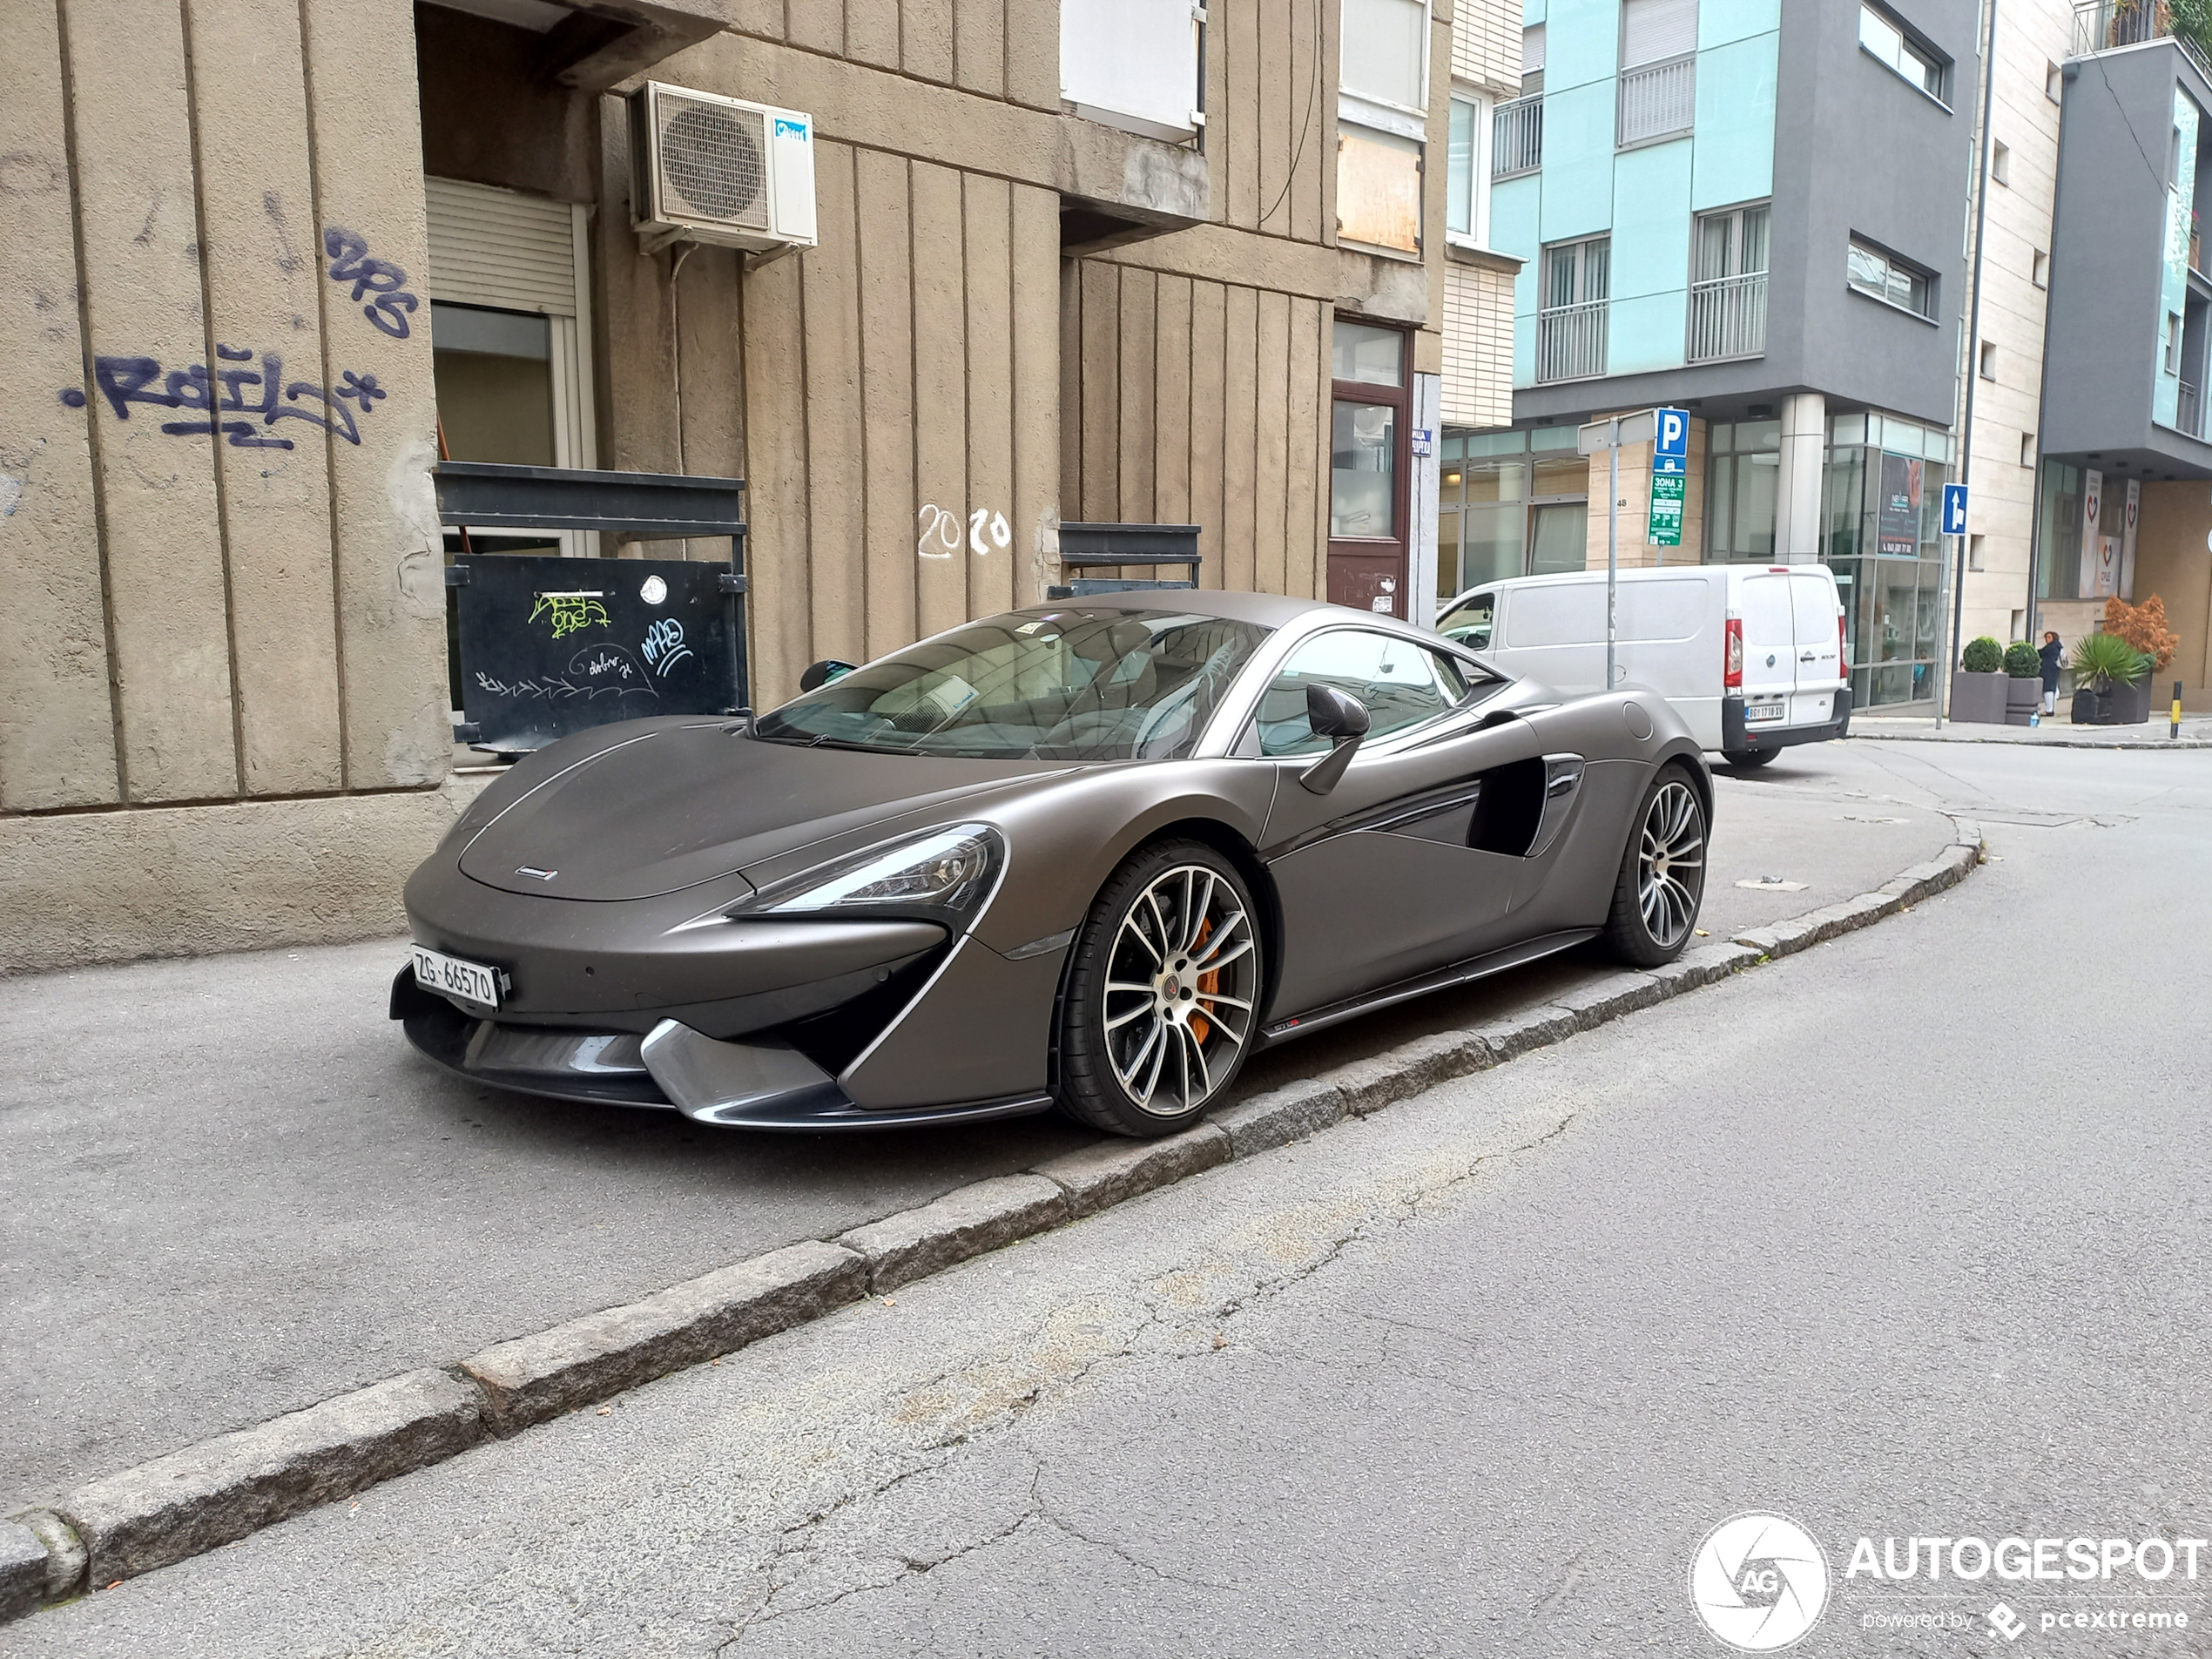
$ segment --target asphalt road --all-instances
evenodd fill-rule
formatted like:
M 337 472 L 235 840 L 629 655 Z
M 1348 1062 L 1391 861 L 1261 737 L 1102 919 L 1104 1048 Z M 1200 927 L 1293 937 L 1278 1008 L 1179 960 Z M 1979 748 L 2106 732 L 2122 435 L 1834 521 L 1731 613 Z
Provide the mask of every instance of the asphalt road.
M 1090 1137 L 1057 1117 L 867 1136 L 767 1137 L 704 1129 L 674 1115 L 562 1105 L 460 1083 L 413 1055 L 383 1013 L 397 942 L 152 963 L 0 981 L 0 1042 L 17 1062 L 0 1082 L 0 1515 L 51 1499 L 78 1482 L 407 1370 L 437 1364 L 798 1239 L 829 1236 L 985 1176 L 1021 1170 Z M 1936 853 L 1951 831 L 1929 810 L 1865 798 L 1886 775 L 1827 745 L 1746 779 L 1722 777 L 1705 926 L 1719 936 L 1858 894 Z M 1258 1058 L 1243 1083 L 1248 1091 L 1544 1000 L 1595 970 L 1558 962 L 1344 1027 Z M 1734 880 L 1770 874 L 1808 884 L 1804 890 L 1743 891 Z
M 1977 807 L 1999 862 L 1915 912 L 1263 1157 L 1231 1165 L 704 1366 L 13 1628 L 0 1642 L 25 1655 L 1350 1654 L 1720 1654 L 1691 1615 L 1685 1575 L 1698 1540 L 1725 1515 L 1770 1507 L 1804 1524 L 1839 1574 L 1857 1537 L 2212 1534 L 2204 1076 L 2212 1059 L 2212 757 L 1916 751 L 1835 759 L 1874 794 Z M 2187 1636 L 2047 1634 L 2041 1616 L 2103 1608 L 2101 1584 L 1939 1585 L 1956 1600 L 1841 1576 L 1803 1654 L 2203 1653 L 2208 1585 L 2175 1579 L 2120 1608 L 2189 1612 Z M 1864 1620 L 1923 1610 L 1969 1622 L 1957 1633 L 1871 1633 Z M 1982 1622 L 2000 1592 L 2028 1632 L 2009 1646 Z M 1783 772 L 1757 786 L 1808 797 L 1837 781 Z

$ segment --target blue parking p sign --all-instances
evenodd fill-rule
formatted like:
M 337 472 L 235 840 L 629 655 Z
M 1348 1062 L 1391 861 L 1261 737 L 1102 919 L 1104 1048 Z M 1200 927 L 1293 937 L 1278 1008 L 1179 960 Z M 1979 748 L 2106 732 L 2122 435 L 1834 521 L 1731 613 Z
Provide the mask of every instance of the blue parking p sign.
M 1689 418 L 1684 409 L 1661 408 L 1655 411 L 1654 454 L 1656 457 L 1679 457 L 1686 459 Z
M 1941 519 L 1941 533 L 1949 536 L 1962 536 L 1967 532 L 1968 487 L 1962 483 L 1946 483 L 1943 489 Z

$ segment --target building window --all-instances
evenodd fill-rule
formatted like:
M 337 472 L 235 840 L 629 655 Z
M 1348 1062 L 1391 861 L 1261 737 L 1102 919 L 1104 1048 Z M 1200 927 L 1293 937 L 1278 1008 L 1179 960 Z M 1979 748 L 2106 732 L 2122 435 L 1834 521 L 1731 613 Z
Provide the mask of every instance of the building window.
M 1902 24 L 1886 12 L 1869 4 L 1861 4 L 1858 37 L 1862 48 L 1920 90 L 1939 102 L 1946 102 L 1948 63 L 1930 46 L 1909 35 Z
M 1487 102 L 1474 93 L 1455 91 L 1451 98 L 1448 130 L 1447 229 L 1449 238 L 1486 246 L 1488 240 L 1488 168 L 1484 164 L 1483 145 L 1492 136 Z
M 1521 91 L 1523 96 L 1540 95 L 1543 90 L 1547 44 L 1546 26 L 1541 23 L 1524 27 L 1522 44 L 1522 73 Z
M 1694 124 L 1697 0 L 1624 0 L 1622 14 L 1616 143 L 1622 149 L 1689 132 Z
M 1429 17 L 1426 0 L 1341 0 L 1340 89 L 1345 92 L 1399 109 L 1418 112 L 1426 110 Z
M 1984 341 L 1979 344 L 1978 371 L 1980 378 L 1993 381 L 1996 381 L 1996 360 L 1997 349 L 1993 343 Z
M 1338 228 L 1340 240 L 1413 255 L 1420 254 L 1423 145 L 1396 134 L 1346 124 L 1340 127 L 1337 202 Z
M 1929 273 L 1855 239 L 1849 243 L 1846 279 L 1852 289 L 1930 320 L 1934 316 L 1934 280 Z
M 2060 66 L 2056 63 L 2047 59 L 2046 96 L 2048 100 L 2054 104 L 2061 104 L 2063 82 Z
M 1699 216 L 1696 223 L 1693 252 L 1695 266 L 1689 299 L 1687 359 L 1690 363 L 1763 354 L 1766 314 L 1770 208 L 1765 203 Z
M 1969 536 L 1968 569 L 1973 571 L 1980 571 L 1984 570 L 1985 538 L 1982 535 L 1975 534 Z
M 2035 463 L 2035 435 L 2032 432 L 2022 432 L 2020 448 L 2020 464 L 2024 467 L 2033 467 Z
M 2032 256 L 2032 281 L 2037 288 L 2047 288 L 2048 285 L 2048 253 L 2041 250 L 2034 250 Z
M 1607 368 L 1609 301 L 1609 236 L 1552 246 L 1544 250 L 1542 301 L 1538 320 L 1536 380 L 1542 383 L 1602 375 Z
M 2010 153 L 2008 146 L 2001 142 L 1993 141 L 1991 155 L 1992 178 L 2000 185 L 2009 185 L 2009 164 Z
M 1707 430 L 1706 556 L 1710 561 L 1770 561 L 1774 556 L 1778 494 L 1780 426 L 1777 420 L 1712 424 Z
M 2181 367 L 2182 329 L 2182 317 L 2169 311 L 2166 315 L 2163 360 L 2164 373 L 2179 375 Z
M 1531 574 L 1548 574 L 1582 570 L 1587 564 L 1588 467 L 1576 451 L 1576 429 L 1566 426 L 1527 431 L 1446 434 L 1441 449 L 1436 559 L 1438 610 L 1460 594 L 1481 583 Z

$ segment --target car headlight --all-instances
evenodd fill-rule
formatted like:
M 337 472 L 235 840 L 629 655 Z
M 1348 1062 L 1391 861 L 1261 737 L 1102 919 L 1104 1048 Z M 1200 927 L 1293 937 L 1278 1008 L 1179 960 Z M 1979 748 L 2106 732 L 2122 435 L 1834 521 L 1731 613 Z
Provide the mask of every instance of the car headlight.
M 732 914 L 797 915 L 866 911 L 878 914 L 934 913 L 964 920 L 979 909 L 992 890 L 1003 855 L 1003 841 L 996 830 L 981 824 L 961 824 L 880 846 L 799 874 L 765 890 Z

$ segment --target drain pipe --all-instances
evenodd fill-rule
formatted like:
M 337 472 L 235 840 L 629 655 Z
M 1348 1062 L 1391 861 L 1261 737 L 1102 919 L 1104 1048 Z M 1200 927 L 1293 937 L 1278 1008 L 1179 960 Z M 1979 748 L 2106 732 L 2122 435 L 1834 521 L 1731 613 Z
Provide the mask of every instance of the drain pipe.
M 1987 199 L 1991 172 L 1990 135 L 1993 89 L 1997 0 L 1989 0 L 1980 132 L 1978 143 L 1974 255 L 1972 276 L 1973 289 L 1965 368 L 1966 385 L 1961 434 L 1959 482 L 1970 485 L 1976 385 L 1979 379 L 1979 315 L 1981 310 Z M 1968 536 L 1964 531 L 1954 539 L 1952 605 L 1952 646 L 1939 689 L 1937 729 L 1941 730 L 1949 709 L 1951 678 L 1959 658 L 1963 617 L 1963 592 Z

